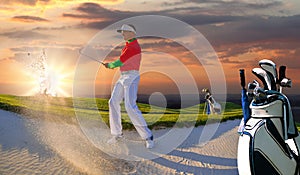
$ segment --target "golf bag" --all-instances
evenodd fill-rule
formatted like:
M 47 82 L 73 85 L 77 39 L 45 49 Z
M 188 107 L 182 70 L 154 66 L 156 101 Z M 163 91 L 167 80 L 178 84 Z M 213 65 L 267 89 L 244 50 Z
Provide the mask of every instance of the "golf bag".
M 243 111 L 250 111 L 244 115 L 243 122 L 241 123 L 243 130 L 239 132 L 238 153 L 237 159 L 238 163 L 238 170 L 240 175 L 294 175 L 299 174 L 299 158 L 300 138 L 296 127 L 294 121 L 289 100 L 283 93 L 276 90 L 276 83 L 274 86 L 274 82 L 278 82 L 276 76 L 273 71 L 274 78 L 272 81 L 264 82 L 272 79 L 272 76 L 260 78 L 265 86 L 264 88 L 260 88 L 258 82 L 249 83 L 248 88 L 251 91 L 246 94 L 241 94 L 254 98 L 249 105 L 243 105 Z M 261 67 L 266 69 L 257 70 L 258 68 L 252 73 L 258 76 L 257 72 L 263 72 L 258 75 L 272 75 L 264 72 L 269 72 L 271 71 L 262 66 Z M 243 89 L 242 93 L 245 93 L 245 82 L 241 82 Z M 268 63 L 272 63 L 271 65 L 276 70 L 274 62 L 263 60 Z M 241 80 L 244 81 L 244 75 L 242 71 L 241 76 Z M 280 90 L 285 85 L 277 83 L 281 86 Z M 242 98 L 242 100 L 247 100 L 249 99 Z
M 216 101 L 213 97 L 209 90 L 206 88 L 205 88 L 201 91 L 206 93 L 205 96 L 206 104 L 205 102 L 204 112 L 206 109 L 206 113 L 209 114 L 220 114 L 221 112 L 221 105 L 217 102 Z

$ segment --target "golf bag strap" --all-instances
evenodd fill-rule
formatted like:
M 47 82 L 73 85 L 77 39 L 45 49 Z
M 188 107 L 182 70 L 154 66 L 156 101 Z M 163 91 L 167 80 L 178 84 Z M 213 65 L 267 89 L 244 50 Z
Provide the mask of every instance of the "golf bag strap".
M 282 101 L 284 106 L 286 106 L 286 113 L 284 114 L 282 114 L 286 116 L 286 127 L 285 125 L 286 130 L 284 132 L 287 136 L 288 137 L 284 139 L 291 139 L 297 137 L 299 134 L 296 126 L 294 120 L 291 110 L 290 104 L 288 98 L 283 94 L 279 92 L 271 90 L 270 90 L 266 92 L 266 95 L 271 95 L 275 94 L 278 95 L 278 99 Z

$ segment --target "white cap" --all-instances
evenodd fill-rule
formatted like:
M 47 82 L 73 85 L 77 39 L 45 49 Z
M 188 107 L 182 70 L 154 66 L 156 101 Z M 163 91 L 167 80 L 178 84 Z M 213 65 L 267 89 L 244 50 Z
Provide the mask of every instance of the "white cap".
M 133 25 L 123 24 L 121 28 L 116 31 L 120 33 L 123 31 L 130 31 L 135 33 L 136 35 L 136 31 Z

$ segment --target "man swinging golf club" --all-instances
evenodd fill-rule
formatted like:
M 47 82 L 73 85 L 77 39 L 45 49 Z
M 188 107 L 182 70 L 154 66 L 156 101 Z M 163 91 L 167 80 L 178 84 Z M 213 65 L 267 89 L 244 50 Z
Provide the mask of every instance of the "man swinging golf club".
M 125 108 L 132 122 L 138 133 L 146 142 L 146 148 L 150 149 L 154 147 L 153 136 L 151 130 L 147 126 L 147 124 L 136 104 L 137 94 L 140 77 L 139 72 L 141 57 L 141 49 L 139 44 L 136 38 L 136 30 L 134 26 L 130 24 L 124 24 L 117 32 L 121 33 L 126 43 L 125 47 L 123 48 L 119 59 L 109 63 L 104 63 L 105 67 L 112 69 L 120 67 L 121 75 L 114 87 L 111 97 L 109 101 L 109 114 L 110 126 L 112 138 L 106 142 L 109 144 L 113 144 L 122 138 L 121 111 L 120 104 L 124 97 Z

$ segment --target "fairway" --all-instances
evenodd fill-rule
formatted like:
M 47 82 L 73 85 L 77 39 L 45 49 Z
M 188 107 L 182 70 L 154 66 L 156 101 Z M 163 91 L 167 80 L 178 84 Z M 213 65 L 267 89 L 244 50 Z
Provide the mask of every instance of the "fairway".
M 76 122 L 75 108 L 77 113 L 80 113 L 80 115 L 90 119 L 98 120 L 102 120 L 108 125 L 108 116 L 109 112 L 108 103 L 108 99 L 94 98 L 78 98 L 74 99 L 70 97 L 28 96 L 0 95 L 0 109 L 1 109 L 17 113 L 27 117 L 39 117 L 48 116 L 44 118 L 47 118 L 52 115 L 58 117 L 62 120 L 71 123 Z M 175 126 L 182 127 L 197 126 L 205 124 L 209 117 L 210 122 L 214 122 L 230 120 L 240 118 L 242 117 L 242 111 L 241 106 L 230 102 L 222 103 L 222 106 L 225 106 L 225 111 L 220 115 L 209 115 L 203 114 L 204 103 L 180 109 L 163 108 L 138 102 L 138 106 L 151 129 L 156 129 Z M 121 104 L 122 108 L 122 124 L 124 129 L 133 129 L 133 126 L 125 110 L 124 104 Z

